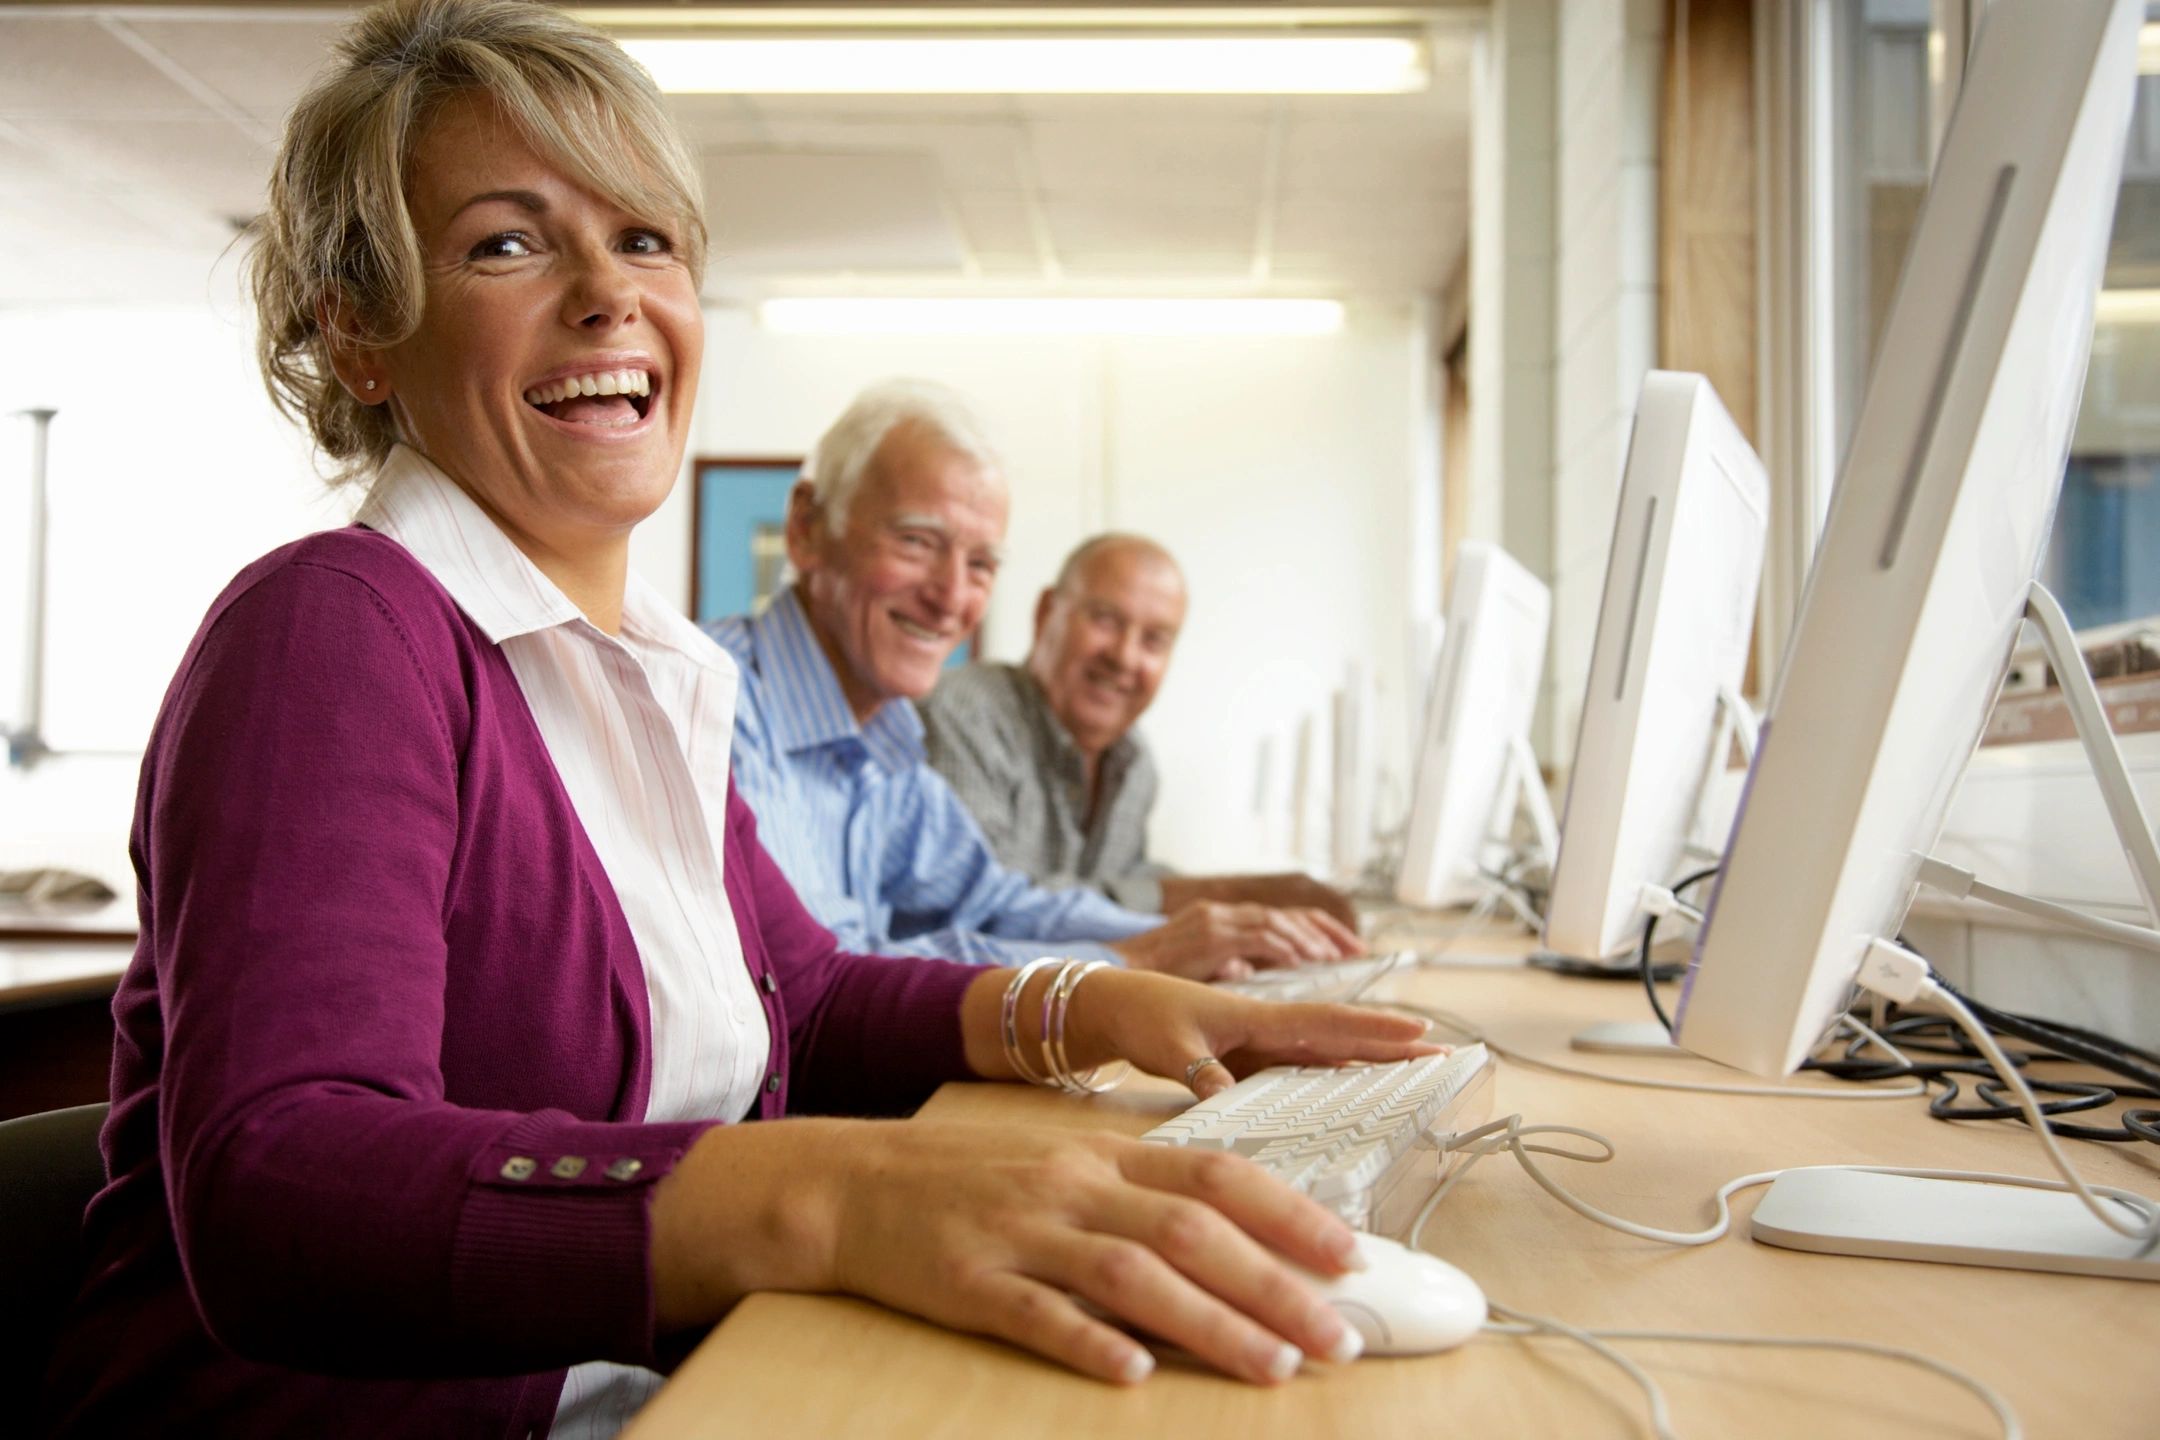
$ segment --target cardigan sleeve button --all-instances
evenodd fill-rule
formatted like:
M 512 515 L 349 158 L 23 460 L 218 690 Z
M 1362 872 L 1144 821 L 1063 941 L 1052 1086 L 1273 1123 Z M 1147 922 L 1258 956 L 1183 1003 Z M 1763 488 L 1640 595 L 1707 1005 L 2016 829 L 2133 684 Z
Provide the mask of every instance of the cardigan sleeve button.
M 587 1168 L 588 1162 L 584 1157 L 571 1155 L 559 1158 L 550 1168 L 550 1173 L 556 1178 L 566 1180 L 576 1179 Z
M 605 1168 L 604 1173 L 610 1180 L 627 1181 L 635 1177 L 643 1168 L 641 1161 L 630 1157 L 624 1157 L 616 1160 Z
M 532 1177 L 537 1171 L 537 1161 L 531 1157 L 515 1156 L 506 1161 L 499 1172 L 502 1178 L 507 1180 L 521 1182 Z

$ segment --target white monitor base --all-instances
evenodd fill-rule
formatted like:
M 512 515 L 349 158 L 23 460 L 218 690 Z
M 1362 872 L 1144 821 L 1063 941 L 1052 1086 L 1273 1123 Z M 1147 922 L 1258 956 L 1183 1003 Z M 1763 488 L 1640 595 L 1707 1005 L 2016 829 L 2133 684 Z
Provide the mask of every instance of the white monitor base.
M 1799 1251 L 2160 1281 L 2160 1253 L 2137 1254 L 2139 1244 L 2106 1228 L 2071 1193 L 2007 1185 L 1884 1174 L 1854 1169 L 1824 1168 L 1789 1172 L 1775 1181 L 1754 1212 L 1750 1233 L 1759 1241 Z
M 1664 1026 L 1652 1020 L 1635 1022 L 1600 1022 L 1571 1037 L 1570 1046 L 1577 1050 L 1594 1053 L 1667 1056 L 1692 1056 L 1689 1052 L 1673 1044 Z

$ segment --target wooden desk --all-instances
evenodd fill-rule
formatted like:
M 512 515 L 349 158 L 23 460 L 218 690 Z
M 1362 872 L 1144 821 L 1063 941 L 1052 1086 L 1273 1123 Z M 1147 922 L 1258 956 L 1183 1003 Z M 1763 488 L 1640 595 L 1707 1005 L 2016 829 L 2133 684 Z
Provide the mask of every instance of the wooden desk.
M 131 938 L 59 939 L 22 939 L 0 933 L 0 1011 L 44 1006 L 73 1000 L 101 998 L 109 1001 L 133 954 L 136 942 Z
M 66 938 L 27 938 L 0 930 L 0 1119 L 102 1100 L 108 1097 L 113 1034 L 111 1003 L 116 984 L 133 955 L 134 939 L 82 934 Z
M 1309 1371 L 1279 1390 L 1256 1389 L 1169 1359 L 1145 1385 L 1126 1390 L 1081 1379 L 1001 1344 L 958 1335 L 852 1298 L 756 1295 L 713 1332 L 626 1433 L 637 1440 L 698 1436 L 1172 1437 L 1645 1436 L 1640 1392 L 1605 1363 L 1566 1341 L 1481 1337 L 1448 1354 Z M 2034 1437 L 2149 1437 L 2160 1432 L 2160 1287 L 2145 1283 L 1792 1253 L 1748 1240 L 1743 1222 L 1762 1190 L 1736 1196 L 1736 1233 L 1712 1246 L 1682 1250 L 1629 1238 L 1565 1211 L 1503 1155 L 1482 1162 L 1429 1222 L 1424 1243 L 1474 1276 L 1495 1301 L 1580 1325 L 1830 1336 L 1899 1345 L 1951 1363 L 1999 1388 Z M 1839 1102 L 1663 1092 L 1559 1075 L 1501 1060 L 1494 1112 L 1583 1125 L 1613 1138 L 1619 1157 L 1605 1167 L 1552 1163 L 1590 1204 L 1669 1229 L 1700 1229 L 1717 1186 L 1744 1173 L 1790 1165 L 1850 1161 L 2045 1174 L 2045 1160 L 2020 1126 L 1938 1123 L 1917 1099 Z M 1667 1389 L 1680 1433 L 1689 1437 L 1994 1436 L 1994 1419 L 1962 1389 L 1904 1364 L 1845 1354 L 1630 1342 L 1626 1347 Z M 1747 1083 L 1747 1078 L 1698 1060 L 1583 1056 L 1567 1050 L 1567 1036 L 1592 1020 L 1643 1017 L 1641 993 L 1626 985 L 1488 968 L 1425 971 L 1400 982 L 1400 993 L 1472 1018 L 1506 1048 L 1616 1073 Z M 923 1110 L 926 1117 L 1142 1131 L 1183 1104 L 1178 1087 L 1149 1081 L 1092 1102 L 1014 1086 L 950 1085 Z M 2085 1176 L 2160 1195 L 2160 1167 L 2122 1147 L 2070 1146 Z

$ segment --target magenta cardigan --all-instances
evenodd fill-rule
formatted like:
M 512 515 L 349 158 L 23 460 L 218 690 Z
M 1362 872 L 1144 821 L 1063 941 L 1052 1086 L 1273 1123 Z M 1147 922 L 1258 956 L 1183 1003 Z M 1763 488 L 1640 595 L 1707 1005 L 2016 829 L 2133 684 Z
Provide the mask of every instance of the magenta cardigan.
M 547 1433 L 567 1365 L 596 1358 L 658 1367 L 695 1337 L 656 1335 L 648 1247 L 652 1190 L 707 1125 L 642 1123 L 651 1066 L 646 981 L 626 923 L 505 659 L 402 546 L 357 526 L 288 545 L 244 570 L 212 607 L 166 695 L 142 768 L 131 846 L 140 889 L 141 942 L 114 1001 L 117 1034 L 104 1151 L 111 1180 L 85 1218 L 90 1266 L 42 1396 L 44 1427 L 59 1435 L 524 1436 Z M 974 967 L 844 954 L 798 903 L 730 787 L 724 862 L 726 887 L 773 1040 L 759 1113 L 901 1113 L 965 1069 L 958 1008 Z

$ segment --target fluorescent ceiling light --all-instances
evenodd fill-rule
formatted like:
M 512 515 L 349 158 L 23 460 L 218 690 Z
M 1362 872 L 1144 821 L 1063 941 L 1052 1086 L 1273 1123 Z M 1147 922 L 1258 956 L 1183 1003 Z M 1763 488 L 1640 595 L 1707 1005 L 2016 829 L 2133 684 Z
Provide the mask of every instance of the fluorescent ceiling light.
M 2160 288 L 2124 289 L 2102 289 L 2096 298 L 2095 321 L 2100 324 L 2147 324 L 2160 323 Z
M 832 93 L 1088 93 L 1265 94 L 1398 93 L 1426 89 L 1431 77 L 1423 43 L 1406 36 L 1338 35 L 988 35 L 719 36 L 691 38 L 622 38 L 622 46 L 650 71 L 662 90 L 675 93 L 809 94 Z
M 2160 75 L 2160 22 L 2147 22 L 2141 27 L 2139 39 L 2139 71 L 2145 75 Z
M 1157 298 L 773 298 L 759 305 L 759 323 L 777 333 L 820 335 L 1048 335 L 1263 336 L 1322 335 L 1340 330 L 1344 309 L 1338 301 L 1319 299 L 1256 298 L 1167 299 Z

